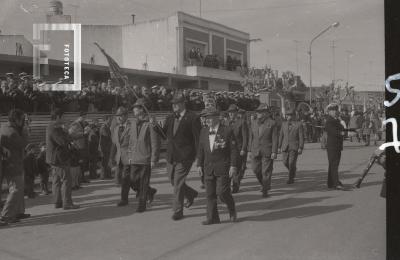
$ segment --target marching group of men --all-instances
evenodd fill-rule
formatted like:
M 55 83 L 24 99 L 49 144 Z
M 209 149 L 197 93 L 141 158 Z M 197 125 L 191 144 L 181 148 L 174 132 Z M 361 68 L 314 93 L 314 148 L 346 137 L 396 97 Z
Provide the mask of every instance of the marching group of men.
M 117 206 L 127 206 L 130 189 L 134 190 L 138 199 L 137 213 L 145 211 L 148 204 L 152 202 L 157 190 L 150 186 L 151 171 L 159 161 L 161 139 L 167 140 L 166 158 L 168 175 L 173 189 L 173 220 L 179 220 L 184 217 L 183 210 L 193 204 L 199 193 L 185 182 L 194 162 L 197 161 L 197 167 L 206 191 L 207 207 L 207 218 L 203 225 L 220 223 L 217 207 L 217 197 L 228 206 L 230 221 L 234 222 L 238 219 L 232 193 L 237 193 L 246 168 L 248 153 L 251 154 L 252 168 L 260 184 L 263 197 L 268 197 L 271 186 L 271 179 L 274 161 L 278 153 L 282 153 L 282 161 L 289 171 L 287 184 L 294 183 L 296 175 L 296 162 L 304 147 L 304 137 L 302 123 L 296 120 L 294 111 L 288 111 L 284 122 L 280 125 L 272 119 L 270 108 L 263 103 L 259 106 L 251 120 L 247 119 L 246 113 L 233 103 L 229 107 L 224 121 L 222 113 L 214 107 L 208 107 L 201 112 L 200 116 L 188 110 L 183 95 L 171 99 L 173 113 L 167 117 L 164 124 L 160 125 L 144 111 L 145 100 L 139 98 L 133 106 L 134 120 L 128 119 L 129 110 L 120 106 L 115 115 L 115 123 L 107 120 L 100 131 L 100 146 L 109 146 L 108 152 L 102 154 L 102 176 L 111 177 L 111 168 L 115 168 L 115 180 L 121 187 L 121 199 Z M 80 207 L 72 202 L 71 151 L 75 149 L 83 135 L 76 135 L 66 129 L 62 109 L 55 109 L 52 114 L 53 122 L 47 127 L 46 138 L 46 162 L 51 166 L 54 203 L 55 208 L 74 209 Z M 24 113 L 17 109 L 10 112 L 9 123 L 1 127 L 1 147 L 5 154 L 3 172 L 14 172 L 5 176 L 10 186 L 10 191 L 3 209 L 1 223 L 6 224 L 30 215 L 24 213 L 23 200 L 21 193 L 23 170 L 20 166 L 26 141 L 26 135 L 23 130 Z M 341 185 L 338 176 L 338 169 L 344 133 L 344 129 L 338 118 L 338 105 L 332 105 L 327 108 L 329 115 L 326 122 L 328 161 L 329 159 L 328 187 L 340 189 Z

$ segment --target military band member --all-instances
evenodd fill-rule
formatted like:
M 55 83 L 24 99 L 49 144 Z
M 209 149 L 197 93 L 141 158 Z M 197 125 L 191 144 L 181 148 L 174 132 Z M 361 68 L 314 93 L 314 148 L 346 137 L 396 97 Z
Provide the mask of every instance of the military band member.
M 252 168 L 258 180 L 262 187 L 261 191 L 263 197 L 268 197 L 268 192 L 271 188 L 271 179 L 273 168 L 273 160 L 277 158 L 278 138 L 278 134 L 275 121 L 271 119 L 271 114 L 267 104 L 261 104 L 256 110 L 256 119 L 252 123 L 250 137 L 250 149 L 252 160 Z
M 210 109 L 205 115 L 208 127 L 201 130 L 197 159 L 197 163 L 199 174 L 204 177 L 206 189 L 207 205 L 207 220 L 203 222 L 203 225 L 219 224 L 220 220 L 217 207 L 217 195 L 227 205 L 230 216 L 230 221 L 236 222 L 237 216 L 235 205 L 230 188 L 230 180 L 237 170 L 237 156 L 238 154 L 234 137 L 231 128 L 225 126 L 220 123 L 219 115 L 218 111 L 214 109 Z
M 230 126 L 235 137 L 239 154 L 237 157 L 237 173 L 233 176 L 232 181 L 233 182 L 232 187 L 232 193 L 236 193 L 239 191 L 240 183 L 244 175 L 246 165 L 247 157 L 248 135 L 249 137 L 248 131 L 248 127 L 245 118 L 240 118 L 239 113 L 239 108 L 235 104 L 231 104 L 227 111 L 229 116 L 228 125 Z
M 187 110 L 184 97 L 180 96 L 172 99 L 173 114 L 169 115 L 166 119 L 163 127 L 158 127 L 152 118 L 152 123 L 154 128 L 162 137 L 167 139 L 167 170 L 171 183 L 174 188 L 173 214 L 172 219 L 176 221 L 183 218 L 184 197 L 186 201 L 185 207 L 189 207 L 193 204 L 194 200 L 198 195 L 198 192 L 186 184 L 186 178 L 196 157 L 196 152 L 198 147 L 199 135 L 201 125 L 199 117 L 194 113 Z
M 283 163 L 289 172 L 289 176 L 287 184 L 293 184 L 296 174 L 296 167 L 298 155 L 302 153 L 304 146 L 304 141 L 303 128 L 301 123 L 296 120 L 294 111 L 290 110 L 286 113 L 286 121 L 283 121 L 279 136 L 278 153 L 282 152 L 282 159 Z

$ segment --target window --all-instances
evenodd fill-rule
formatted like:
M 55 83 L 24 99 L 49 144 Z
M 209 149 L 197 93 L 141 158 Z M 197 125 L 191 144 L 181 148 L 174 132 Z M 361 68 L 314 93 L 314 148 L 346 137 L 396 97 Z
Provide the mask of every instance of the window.
M 208 53 L 208 43 L 190 39 L 186 39 L 185 44 L 185 60 L 191 65 L 201 65 L 202 62 L 204 58 Z
M 226 56 L 226 68 L 229 70 L 236 70 L 236 67 L 241 66 L 242 66 L 243 62 L 243 54 L 242 52 L 229 49 L 227 49 Z

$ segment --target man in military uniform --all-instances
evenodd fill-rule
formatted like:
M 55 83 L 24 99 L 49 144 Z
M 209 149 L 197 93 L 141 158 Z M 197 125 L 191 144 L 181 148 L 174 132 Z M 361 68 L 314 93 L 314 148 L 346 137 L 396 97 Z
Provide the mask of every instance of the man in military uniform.
M 343 187 L 339 179 L 338 171 L 341 157 L 341 152 L 343 149 L 343 143 L 344 129 L 338 117 L 339 115 L 338 108 L 338 104 L 330 104 L 327 108 L 328 115 L 326 119 L 325 128 L 327 135 L 327 144 L 326 146 L 329 166 L 328 167 L 328 180 L 327 182 L 328 188 L 343 189 Z
M 253 121 L 251 126 L 250 141 L 250 150 L 252 158 L 252 168 L 258 180 L 262 187 L 261 191 L 263 197 L 268 197 L 268 192 L 271 188 L 271 179 L 273 168 L 273 160 L 277 158 L 278 138 L 278 134 L 275 121 L 271 119 L 271 115 L 269 107 L 265 104 L 261 104 L 256 110 L 256 120 Z
M 301 155 L 304 145 L 304 141 L 303 128 L 300 122 L 296 121 L 295 115 L 293 110 L 291 110 L 286 113 L 286 120 L 282 124 L 279 137 L 279 142 L 278 146 L 279 148 L 278 153 L 282 152 L 282 161 L 285 166 L 289 171 L 289 178 L 286 184 L 293 184 L 295 179 L 297 158 L 300 153 Z
M 232 182 L 232 193 L 237 193 L 239 190 L 240 183 L 244 175 L 246 165 L 247 157 L 247 150 L 249 133 L 248 132 L 248 127 L 245 119 L 238 116 L 239 110 L 238 106 L 232 103 L 227 110 L 229 116 L 228 123 L 232 130 L 236 141 L 239 154 L 238 153 L 237 160 L 237 173 L 233 177 Z

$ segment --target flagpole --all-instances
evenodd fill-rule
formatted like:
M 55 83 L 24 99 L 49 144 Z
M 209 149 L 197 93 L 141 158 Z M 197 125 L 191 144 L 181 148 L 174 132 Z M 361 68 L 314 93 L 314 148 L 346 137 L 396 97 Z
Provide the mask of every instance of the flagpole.
M 100 47 L 100 45 L 96 42 L 94 42 L 94 43 L 106 57 L 110 67 L 110 59 L 114 65 L 113 68 L 115 70 L 119 70 L 119 78 L 123 80 L 124 85 L 123 87 L 124 89 L 128 89 L 128 77 L 125 75 L 124 75 L 116 62 L 106 53 L 104 49 Z M 157 123 L 154 124 L 160 129 L 161 134 L 164 139 L 168 139 L 167 138 L 163 130 L 159 124 Z M 150 113 L 146 107 L 145 105 L 142 105 L 143 108 L 148 117 L 150 118 Z M 139 99 L 139 98 L 134 90 L 132 91 L 137 100 Z M 115 74 L 114 70 L 113 72 L 113 74 Z M 113 75 L 116 76 L 117 78 L 117 75 Z M 111 75 L 111 70 L 110 73 Z

